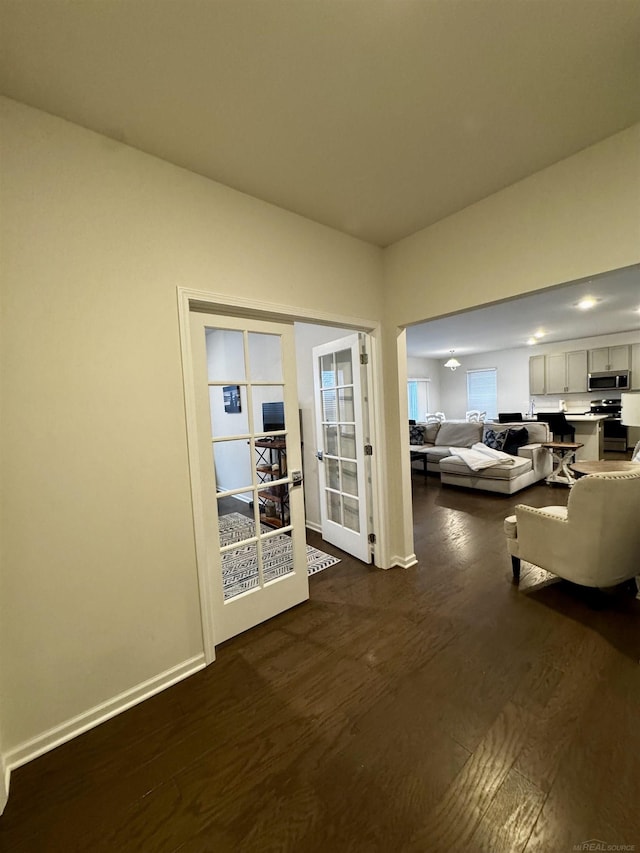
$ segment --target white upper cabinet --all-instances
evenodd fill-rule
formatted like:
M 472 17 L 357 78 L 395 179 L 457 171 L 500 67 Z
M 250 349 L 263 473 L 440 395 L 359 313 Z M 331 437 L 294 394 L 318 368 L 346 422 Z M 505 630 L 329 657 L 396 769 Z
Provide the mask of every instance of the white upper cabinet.
M 631 348 L 628 344 L 609 347 L 605 347 L 589 350 L 588 357 L 589 373 L 612 371 L 625 370 L 630 370 L 631 352 Z
M 545 355 L 539 355 L 530 357 L 529 364 L 530 395 L 540 395 L 545 394 Z
M 545 371 L 545 383 L 546 393 L 562 393 L 566 392 L 566 363 L 565 352 L 546 356 Z
M 567 392 L 581 392 L 587 390 L 587 352 L 583 350 L 566 353 L 566 366 Z
M 547 394 L 577 392 L 587 391 L 587 350 L 577 351 L 547 355 L 545 359 L 545 381 Z

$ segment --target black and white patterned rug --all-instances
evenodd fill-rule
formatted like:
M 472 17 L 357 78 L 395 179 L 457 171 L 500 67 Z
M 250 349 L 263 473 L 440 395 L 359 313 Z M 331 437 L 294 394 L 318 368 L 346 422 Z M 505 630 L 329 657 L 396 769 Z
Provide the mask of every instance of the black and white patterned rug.
M 258 573 L 256 557 L 256 545 L 254 541 L 222 553 L 222 564 L 224 599 L 226 600 L 258 585 Z M 263 572 L 265 580 L 272 580 L 289 572 L 292 564 L 292 539 L 284 534 L 277 534 L 262 540 Z M 220 544 L 224 547 L 251 537 L 256 533 L 253 519 L 238 513 L 234 512 L 219 517 Z M 341 561 L 337 558 L 329 555 L 307 544 L 307 556 L 308 574 L 313 575 Z M 268 525 L 260 524 L 261 532 L 265 533 L 273 530 Z

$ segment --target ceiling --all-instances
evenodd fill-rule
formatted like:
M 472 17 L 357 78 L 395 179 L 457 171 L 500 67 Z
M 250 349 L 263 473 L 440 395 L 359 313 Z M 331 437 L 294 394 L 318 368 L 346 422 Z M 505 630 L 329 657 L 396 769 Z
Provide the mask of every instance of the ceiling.
M 54 0 L 0 0 L 0 90 L 10 97 L 69 120 L 239 190 L 383 247 L 639 121 L 640 0 L 285 0 L 101 0 L 97 2 L 58 2 Z
M 453 348 L 457 357 L 485 352 L 523 347 L 538 332 L 544 332 L 538 343 L 543 344 L 627 331 L 636 331 L 640 343 L 640 264 L 623 269 L 482 308 L 412 326 L 407 329 L 407 351 L 410 356 L 445 359 Z M 588 295 L 597 301 L 590 310 L 580 310 L 576 304 Z M 532 355 L 537 345 L 530 345 Z

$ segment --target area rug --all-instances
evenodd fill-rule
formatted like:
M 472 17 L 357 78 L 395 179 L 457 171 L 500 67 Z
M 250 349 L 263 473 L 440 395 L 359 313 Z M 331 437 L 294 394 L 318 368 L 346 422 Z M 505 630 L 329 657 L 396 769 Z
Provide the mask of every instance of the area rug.
M 258 585 L 258 572 L 256 562 L 256 542 L 241 545 L 222 554 L 222 564 L 224 599 L 226 600 Z M 278 534 L 262 540 L 263 562 L 263 572 L 266 580 L 271 580 L 289 572 L 292 560 L 292 542 L 290 537 L 284 534 Z M 254 533 L 254 521 L 240 513 L 233 512 L 219 517 L 220 544 L 224 547 L 251 537 Z M 317 573 L 341 561 L 307 544 L 307 563 L 309 575 Z M 261 532 L 265 533 L 273 530 L 268 525 L 260 524 Z

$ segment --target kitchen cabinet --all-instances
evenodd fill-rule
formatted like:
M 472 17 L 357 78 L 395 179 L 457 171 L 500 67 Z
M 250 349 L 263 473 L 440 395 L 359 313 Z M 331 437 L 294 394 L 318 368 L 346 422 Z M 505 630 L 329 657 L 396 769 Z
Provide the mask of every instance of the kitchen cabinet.
M 545 356 L 545 385 L 547 394 L 581 392 L 587 391 L 587 350 L 577 351 L 553 354 Z
M 545 355 L 531 356 L 529 362 L 529 374 L 530 388 L 529 390 L 530 396 L 545 394 Z
M 598 372 L 630 370 L 631 348 L 628 344 L 609 347 L 605 347 L 589 350 L 588 355 L 588 365 L 590 373 Z

